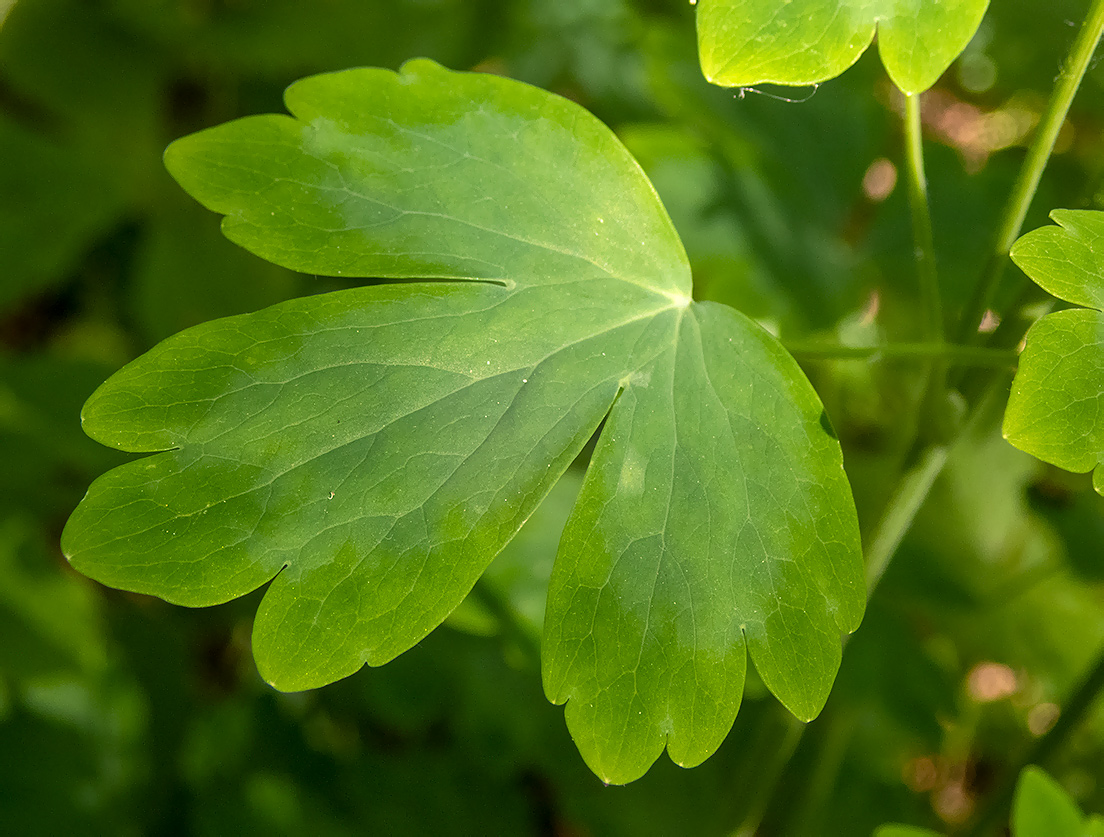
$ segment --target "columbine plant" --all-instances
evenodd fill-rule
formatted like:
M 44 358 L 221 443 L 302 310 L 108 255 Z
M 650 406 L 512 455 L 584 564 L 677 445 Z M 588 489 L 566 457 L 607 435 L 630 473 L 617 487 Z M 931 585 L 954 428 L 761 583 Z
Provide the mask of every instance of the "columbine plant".
M 858 525 L 838 441 L 815 391 L 779 341 L 729 306 L 693 300 L 690 267 L 678 236 L 649 181 L 617 138 L 582 107 L 522 83 L 412 60 L 399 72 L 359 69 L 303 79 L 286 91 L 288 114 L 249 117 L 180 139 L 166 151 L 166 165 L 184 189 L 223 218 L 225 236 L 261 257 L 294 270 L 339 277 L 420 280 L 333 292 L 198 326 L 165 341 L 109 379 L 84 406 L 84 429 L 104 444 L 146 455 L 97 479 L 68 523 L 62 545 L 74 566 L 103 583 L 191 606 L 216 605 L 270 583 L 254 622 L 253 646 L 260 674 L 280 690 L 312 689 L 393 658 L 419 642 L 455 609 L 601 425 L 601 431 L 551 576 L 541 653 L 546 694 L 566 707 L 567 724 L 586 762 L 608 783 L 641 777 L 665 748 L 678 764 L 697 765 L 718 747 L 737 716 L 749 654 L 766 687 L 802 721 L 819 714 L 841 661 L 841 637 L 858 628 L 866 600 L 943 463 L 957 428 L 955 386 L 973 395 L 947 364 L 990 350 L 971 346 L 1062 120 L 1104 26 L 1104 2 L 1095 2 L 1009 205 L 990 267 L 949 343 L 939 296 L 923 168 L 919 99 L 964 48 L 987 8 L 983 0 L 923 4 L 905 16 L 895 4 L 701 0 L 698 41 L 705 77 L 724 86 L 821 83 L 851 66 L 876 34 L 887 73 L 904 95 L 907 163 L 929 365 L 923 409 L 935 431 L 923 436 L 882 523 L 867 541 L 865 579 Z M 1013 256 L 1048 291 L 1087 308 L 1050 315 L 1032 328 L 1004 427 L 1013 443 L 1061 466 L 1084 471 L 1102 462 L 1104 434 L 1095 410 L 1104 358 L 1099 213 L 1058 212 L 1060 227 L 1030 234 Z

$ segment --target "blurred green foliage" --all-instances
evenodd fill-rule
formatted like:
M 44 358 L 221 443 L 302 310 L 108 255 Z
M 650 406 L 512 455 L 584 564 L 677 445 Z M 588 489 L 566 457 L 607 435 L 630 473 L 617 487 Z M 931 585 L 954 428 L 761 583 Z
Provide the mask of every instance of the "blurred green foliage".
M 212 834 L 724 834 L 760 818 L 762 834 L 867 834 L 887 820 L 949 830 L 970 817 L 1048 729 L 1104 646 L 1104 507 L 1087 480 L 1042 466 L 999 439 L 1000 401 L 958 446 L 849 645 L 830 704 L 786 760 L 792 731 L 774 700 L 751 685 L 733 732 L 716 757 L 692 772 L 662 761 L 643 779 L 625 788 L 604 788 L 583 764 L 540 686 L 536 657 L 545 578 L 580 472 L 574 468 L 450 623 L 394 662 L 313 693 L 278 695 L 259 682 L 247 646 L 255 597 L 194 613 L 98 587 L 68 570 L 56 544 L 62 524 L 92 478 L 121 460 L 79 433 L 79 404 L 120 364 L 185 326 L 339 286 L 333 278 L 301 276 L 264 264 L 220 238 L 217 219 L 182 195 L 160 165 L 164 145 L 183 134 L 244 114 L 279 110 L 281 89 L 301 75 L 356 65 L 396 66 L 413 55 L 515 76 L 578 100 L 613 126 L 652 177 L 689 249 L 698 296 L 733 304 L 792 341 L 843 340 L 855 345 L 917 337 L 917 304 L 906 199 L 891 181 L 902 152 L 898 105 L 876 60 L 869 57 L 801 104 L 709 87 L 698 69 L 691 5 L 673 0 L 317 0 L 17 0 L 0 28 L 0 495 L 0 834 Z M 925 100 L 932 207 L 945 297 L 952 316 L 970 294 L 1003 199 L 1085 4 L 995 2 L 972 45 Z M 840 436 L 864 529 L 877 520 L 911 435 L 922 370 L 903 360 L 814 362 L 807 366 Z M 1052 207 L 1104 208 L 1104 67 L 1094 68 L 1081 91 L 1026 227 L 1040 226 Z M 1087 811 L 1104 809 L 1104 708 L 1099 701 L 1046 766 Z M 1016 279 L 1000 302 L 1030 305 L 1038 294 Z

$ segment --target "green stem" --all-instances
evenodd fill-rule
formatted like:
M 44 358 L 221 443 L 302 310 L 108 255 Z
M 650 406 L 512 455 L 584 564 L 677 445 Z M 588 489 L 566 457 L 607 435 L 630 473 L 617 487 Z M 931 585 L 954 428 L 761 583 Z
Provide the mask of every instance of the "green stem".
M 773 797 L 780 778 L 802 738 L 808 725 L 799 721 L 787 712 L 784 735 L 777 745 L 772 756 L 759 772 L 755 785 L 746 795 L 752 802 L 752 806 L 737 829 L 732 832 L 732 837 L 754 837 Z
M 994 246 L 962 319 L 958 342 L 976 340 L 977 330 L 986 312 L 990 307 L 1007 264 L 1007 255 L 1020 233 L 1027 213 L 1070 107 L 1104 31 L 1104 0 L 1094 0 L 1089 13 L 1070 51 L 1004 210 Z
M 964 365 L 998 367 L 1015 365 L 1018 355 L 1014 350 L 1009 350 L 941 343 L 896 343 L 861 347 L 799 342 L 784 344 L 788 351 L 802 361 L 886 358 L 931 358 Z
M 922 448 L 911 466 L 901 479 L 865 549 L 867 597 L 869 601 L 902 540 L 946 463 L 952 446 L 945 444 L 930 444 Z M 734 834 L 743 837 L 753 834 L 763 813 L 779 791 L 778 782 L 789 759 L 799 744 L 806 725 L 800 724 L 788 732 L 785 740 L 779 747 L 780 766 L 764 772 L 770 782 L 764 786 L 762 810 L 747 817 L 741 827 Z M 1007 384 L 1000 378 L 996 378 L 974 403 L 958 432 L 958 438 L 967 438 L 977 433 L 991 417 L 996 397 L 1004 394 Z M 843 637 L 844 649 L 849 637 Z
M 1089 711 L 1104 690 L 1104 654 L 1102 652 L 1070 698 L 1065 708 L 1052 728 L 1037 741 L 1023 764 L 1047 764 L 1054 754 L 1061 749 L 1084 720 Z
M 932 223 L 928 198 L 922 141 L 921 102 L 919 94 L 905 95 L 905 126 L 907 180 L 921 300 L 924 312 L 924 336 L 926 342 L 938 344 L 943 342 L 944 329 L 941 298 L 936 265 Z
M 953 442 L 928 444 L 919 451 L 898 484 L 865 548 L 866 574 L 868 600 L 878 585 L 895 552 L 927 497 L 936 479 L 941 472 L 955 443 L 960 440 L 975 436 L 992 421 L 993 411 L 1006 396 L 1007 384 L 1003 377 L 994 377 L 973 403 L 958 428 Z
M 964 317 L 959 344 L 975 340 L 978 326 L 988 308 L 1006 262 L 1006 256 L 1018 234 L 1069 107 L 1104 29 L 1104 0 L 1095 0 L 1071 53 L 1004 212 L 997 243 Z M 866 549 L 866 578 L 869 598 L 878 585 L 895 552 L 946 463 L 950 448 L 946 443 L 933 443 L 923 446 L 893 494 Z M 925 313 L 925 331 L 930 343 L 943 343 L 943 328 L 921 146 L 919 99 L 906 95 L 906 128 L 908 149 L 909 189 Z M 770 790 L 764 794 L 768 800 L 774 797 L 782 770 L 799 743 L 804 727 L 790 731 L 780 749 L 780 769 L 768 771 Z M 963 437 L 985 412 L 993 386 L 973 404 L 969 417 L 957 436 Z M 757 826 L 761 814 L 747 818 L 738 833 Z M 1089 679 L 1104 678 L 1104 662 Z
M 920 94 L 909 94 L 904 96 L 907 188 L 910 207 L 921 304 L 923 311 L 923 333 L 925 342 L 940 345 L 945 339 L 944 321 L 938 275 L 923 153 L 922 120 Z M 929 359 L 924 372 L 924 386 L 917 414 L 917 423 L 912 429 L 913 437 L 921 433 L 934 443 L 943 442 L 946 435 L 946 423 L 943 419 L 948 364 L 939 356 Z
M 1104 691 L 1104 651 L 1102 651 L 1070 698 L 1054 726 L 1036 742 L 1019 763 L 1018 767 L 1008 771 L 996 789 L 987 797 L 985 805 L 979 809 L 967 832 L 972 835 L 983 835 L 992 831 L 997 819 L 1005 814 L 1013 799 L 1016 783 L 1022 768 L 1033 763 L 1044 767 L 1051 758 L 1068 740 L 1085 719 L 1092 707 Z
M 792 826 L 785 829 L 785 833 L 798 836 L 816 834 L 822 831 L 818 819 L 838 782 L 840 771 L 850 746 L 857 723 L 855 712 L 837 712 L 828 717 L 813 760 L 814 768 L 793 806 L 791 816 Z
M 946 462 L 949 449 L 947 445 L 930 445 L 923 450 L 918 458 L 901 479 L 883 514 L 866 550 L 866 576 L 868 599 L 880 581 L 893 556 Z

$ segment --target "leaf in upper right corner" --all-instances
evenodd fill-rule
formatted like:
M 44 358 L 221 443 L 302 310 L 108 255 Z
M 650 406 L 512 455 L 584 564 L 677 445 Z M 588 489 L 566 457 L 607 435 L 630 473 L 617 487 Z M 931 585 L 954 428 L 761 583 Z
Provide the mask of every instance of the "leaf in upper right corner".
M 699 0 L 698 7 L 699 50 L 703 72 L 709 81 L 728 88 L 767 83 L 808 86 L 834 78 L 856 62 L 878 33 L 878 49 L 887 72 L 896 85 L 908 95 L 929 89 L 965 48 L 976 31 L 988 5 L 988 0 L 946 0 L 942 2 L 902 3 L 894 0 L 745 0 Z
M 1079 808 L 1062 786 L 1040 768 L 1030 765 L 1021 772 L 1015 793 L 1012 812 L 1012 831 L 1015 837 L 1083 837 L 1086 833 L 1086 824 Z
M 1004 420 L 1003 435 L 1012 444 L 1042 460 L 1073 472 L 1094 471 L 1094 488 L 1104 495 L 1104 416 L 1104 259 L 1104 211 L 1056 210 L 1050 216 L 1058 223 L 1026 234 L 1012 247 L 1012 260 L 1041 287 L 1062 300 L 1082 306 L 1047 315 L 1034 324 L 1028 332 Z

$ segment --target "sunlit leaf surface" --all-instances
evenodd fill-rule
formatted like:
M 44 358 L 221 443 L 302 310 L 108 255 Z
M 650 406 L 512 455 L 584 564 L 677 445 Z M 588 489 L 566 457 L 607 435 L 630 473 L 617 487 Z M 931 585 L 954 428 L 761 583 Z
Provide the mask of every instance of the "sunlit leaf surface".
M 87 433 L 122 450 L 152 453 L 98 479 L 68 523 L 62 545 L 74 566 L 105 583 L 193 606 L 227 601 L 271 581 L 254 624 L 254 651 L 261 673 L 281 690 L 310 689 L 389 660 L 416 644 L 456 607 L 608 415 L 553 569 L 543 652 L 546 692 L 567 705 L 568 724 L 587 762 L 608 782 L 641 776 L 666 745 L 676 762 L 696 765 L 720 744 L 737 714 L 748 650 L 762 678 L 785 705 L 804 720 L 820 712 L 840 661 L 839 636 L 856 628 L 864 602 L 856 520 L 838 444 L 810 384 L 773 338 L 731 308 L 690 300 L 690 272 L 681 243 L 648 181 L 616 138 L 586 111 L 556 96 L 496 76 L 454 73 L 420 60 L 399 73 L 365 69 L 307 78 L 287 90 L 288 116 L 253 116 L 179 140 L 165 154 L 170 171 L 201 203 L 221 214 L 227 237 L 279 265 L 322 275 L 446 281 L 377 285 L 306 298 L 189 329 L 165 341 L 109 379 L 84 406 Z
M 1028 765 L 1020 775 L 1017 785 L 1012 813 L 1012 826 L 1015 837 L 1083 837 L 1086 833 L 1084 829 L 1083 815 L 1071 797 L 1056 781 L 1040 768 Z
M 1045 461 L 1075 472 L 1094 471 L 1094 487 L 1104 494 L 1104 471 L 1098 467 L 1104 458 L 1104 319 L 1104 213 L 1079 210 L 1055 210 L 1050 216 L 1060 225 L 1041 228 L 1025 235 L 1013 246 L 1012 259 L 1039 285 L 1062 300 L 1083 306 L 1047 315 L 1029 329 L 1004 419 L 1004 435 L 1013 445 Z
M 988 0 L 941 0 L 937 2 L 904 3 L 892 0 L 698 0 L 699 51 L 706 79 L 723 86 L 734 87 L 768 83 L 805 86 L 834 78 L 856 62 L 877 34 L 879 52 L 890 78 L 904 93 L 918 93 L 932 86 L 971 40 L 988 6 Z

